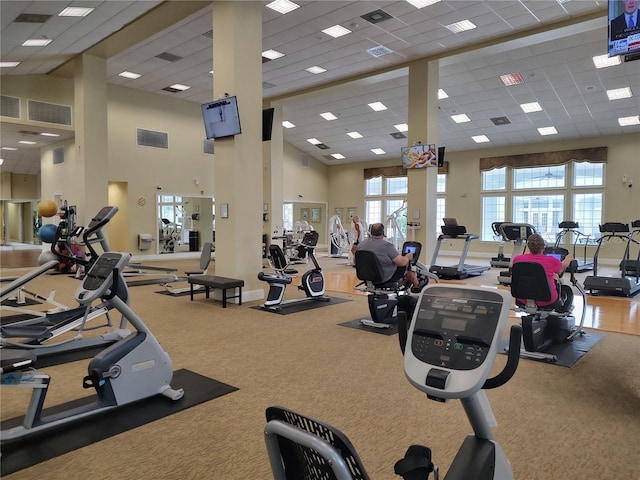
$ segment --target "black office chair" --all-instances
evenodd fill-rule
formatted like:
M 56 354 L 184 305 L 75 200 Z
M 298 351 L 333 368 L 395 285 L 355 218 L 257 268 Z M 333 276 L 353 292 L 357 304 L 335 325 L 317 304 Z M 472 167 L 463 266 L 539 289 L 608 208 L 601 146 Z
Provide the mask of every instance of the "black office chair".
M 347 437 L 340 431 L 330 425 L 281 407 L 271 406 L 266 411 L 265 440 L 270 461 L 275 480 L 370 480 L 355 449 Z

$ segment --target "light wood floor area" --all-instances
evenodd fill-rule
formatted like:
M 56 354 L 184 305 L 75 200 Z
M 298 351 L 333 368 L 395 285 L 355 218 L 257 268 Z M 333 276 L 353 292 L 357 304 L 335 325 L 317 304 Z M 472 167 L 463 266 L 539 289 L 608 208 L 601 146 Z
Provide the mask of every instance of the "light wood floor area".
M 630 298 L 611 296 L 597 296 L 588 294 L 586 298 L 586 305 L 584 326 L 601 330 L 629 334 L 640 335 L 640 295 Z M 354 293 L 354 287 L 358 282 L 354 269 L 350 267 L 354 271 L 326 272 L 325 278 L 327 290 L 348 293 Z M 508 288 L 499 285 L 497 281 L 498 269 L 493 269 L 485 272 L 480 276 L 454 281 L 441 280 L 442 283 L 463 283 L 495 286 L 501 288 Z M 578 320 L 582 314 L 583 308 L 583 299 L 578 293 L 574 298 L 574 314 Z M 584 272 L 582 278 L 591 272 Z

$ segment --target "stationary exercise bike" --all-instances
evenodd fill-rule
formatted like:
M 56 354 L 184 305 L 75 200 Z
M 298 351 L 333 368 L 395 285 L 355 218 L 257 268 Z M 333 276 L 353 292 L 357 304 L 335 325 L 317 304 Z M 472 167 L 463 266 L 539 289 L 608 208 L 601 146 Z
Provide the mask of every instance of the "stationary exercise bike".
M 284 295 L 287 285 L 291 284 L 293 280 L 290 271 L 291 264 L 287 262 L 286 258 L 280 246 L 276 244 L 269 245 L 269 254 L 273 265 L 274 273 L 268 274 L 259 271 L 258 278 L 268 283 L 269 287 L 267 298 L 263 305 L 264 309 L 279 311 L 282 307 L 308 301 L 330 301 L 330 297 L 325 295 L 325 281 L 323 272 L 314 254 L 314 250 L 319 238 L 318 231 L 307 231 L 304 236 L 298 248 L 303 249 L 305 253 L 312 261 L 314 266 L 305 272 L 301 278 L 301 283 L 297 289 L 303 290 L 306 296 L 298 299 L 283 300 Z
M 398 314 L 404 314 L 407 318 L 411 318 L 416 305 L 417 297 L 411 295 L 409 290 L 412 285 L 402 285 L 397 281 L 385 282 L 375 253 L 365 250 L 357 250 L 355 254 L 355 264 L 357 278 L 362 281 L 353 288 L 368 293 L 368 302 L 370 319 L 360 319 L 360 324 L 364 326 L 382 329 L 391 329 L 398 323 Z M 405 241 L 402 247 L 402 256 L 412 252 L 413 257 L 409 267 L 415 271 L 419 281 L 425 284 L 432 281 L 438 284 L 439 278 L 428 271 L 427 267 L 419 261 L 422 244 L 414 241 Z
M 35 363 L 35 355 L 29 351 L 0 348 L 2 387 L 7 388 L 32 388 L 32 395 L 22 425 L 0 431 L 1 442 L 14 441 L 99 414 L 160 394 L 172 400 L 179 400 L 185 394 L 182 389 L 174 390 L 170 384 L 173 374 L 172 363 L 170 358 L 144 323 L 116 293 L 118 289 L 126 286 L 121 274 L 131 255 L 122 253 L 108 252 L 101 255 L 89 271 L 76 292 L 76 300 L 84 305 L 89 305 L 100 297 L 120 312 L 137 331 L 104 349 L 91 360 L 88 366 L 88 374 L 83 379 L 83 388 L 94 389 L 98 397 L 89 397 L 89 403 L 47 416 L 42 415 L 46 396 L 51 378 L 47 375 L 26 371 Z
M 505 366 L 497 376 L 488 379 L 507 323 L 511 301 L 510 295 L 503 290 L 487 287 L 447 285 L 427 285 L 422 292 L 409 329 L 404 325 L 399 325 L 400 344 L 404 354 L 404 367 L 406 376 L 410 383 L 433 400 L 443 403 L 450 399 L 460 399 L 475 433 L 464 440 L 446 475 L 444 480 L 512 480 L 514 476 L 510 465 L 501 447 L 495 440 L 491 431 L 491 425 L 494 421 L 487 397 L 481 390 L 495 388 L 504 384 L 512 377 L 518 367 L 521 330 L 519 325 L 512 325 L 509 342 L 511 347 Z M 354 447 L 344 434 L 332 426 L 281 407 L 269 407 L 266 412 L 265 442 L 275 480 L 298 478 L 335 478 L 339 480 L 369 480 L 368 476 Z M 431 462 L 431 449 L 413 444 L 394 466 L 395 473 L 407 480 L 427 480 L 432 472 L 439 478 L 438 468 Z M 407 422 L 416 422 L 414 418 L 408 418 Z

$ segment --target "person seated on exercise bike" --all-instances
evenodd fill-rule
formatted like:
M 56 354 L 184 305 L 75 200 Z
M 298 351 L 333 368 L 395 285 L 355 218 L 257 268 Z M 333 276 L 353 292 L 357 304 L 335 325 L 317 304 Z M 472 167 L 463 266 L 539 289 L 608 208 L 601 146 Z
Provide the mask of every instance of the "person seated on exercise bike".
M 527 246 L 529 253 L 518 255 L 514 257 L 513 264 L 520 262 L 533 262 L 541 264 L 546 272 L 551 292 L 551 301 L 536 301 L 536 305 L 543 308 L 546 307 L 556 306 L 555 310 L 562 311 L 568 311 L 572 307 L 562 298 L 560 276 L 569 266 L 574 257 L 568 253 L 562 261 L 553 256 L 544 254 L 546 245 L 545 241 L 541 235 L 536 233 L 529 236 L 527 240 Z M 526 299 L 517 299 L 521 302 L 526 303 Z
M 413 254 L 409 252 L 405 255 L 401 255 L 391 243 L 384 240 L 385 236 L 384 232 L 386 227 L 381 223 L 371 224 L 369 237 L 359 243 L 356 251 L 364 250 L 373 252 L 379 261 L 379 265 L 384 275 L 387 279 L 384 283 L 396 281 L 401 285 L 406 285 L 411 284 L 411 293 L 419 293 L 428 282 L 428 278 L 420 281 L 417 276 L 415 271 L 411 269 Z

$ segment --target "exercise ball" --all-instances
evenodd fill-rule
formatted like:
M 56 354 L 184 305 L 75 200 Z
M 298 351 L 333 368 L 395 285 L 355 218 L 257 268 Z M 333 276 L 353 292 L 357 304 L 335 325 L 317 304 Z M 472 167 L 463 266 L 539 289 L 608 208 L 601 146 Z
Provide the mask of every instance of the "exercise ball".
M 38 231 L 38 236 L 42 242 L 47 243 L 52 243 L 55 237 L 56 232 L 57 228 L 54 224 L 44 224 Z
M 57 204 L 52 200 L 41 200 L 38 205 L 38 212 L 39 216 L 46 217 L 52 217 L 57 213 L 58 209 Z
M 58 260 L 58 257 L 50 250 L 43 250 L 39 256 L 38 259 L 38 265 L 42 265 L 52 260 Z

